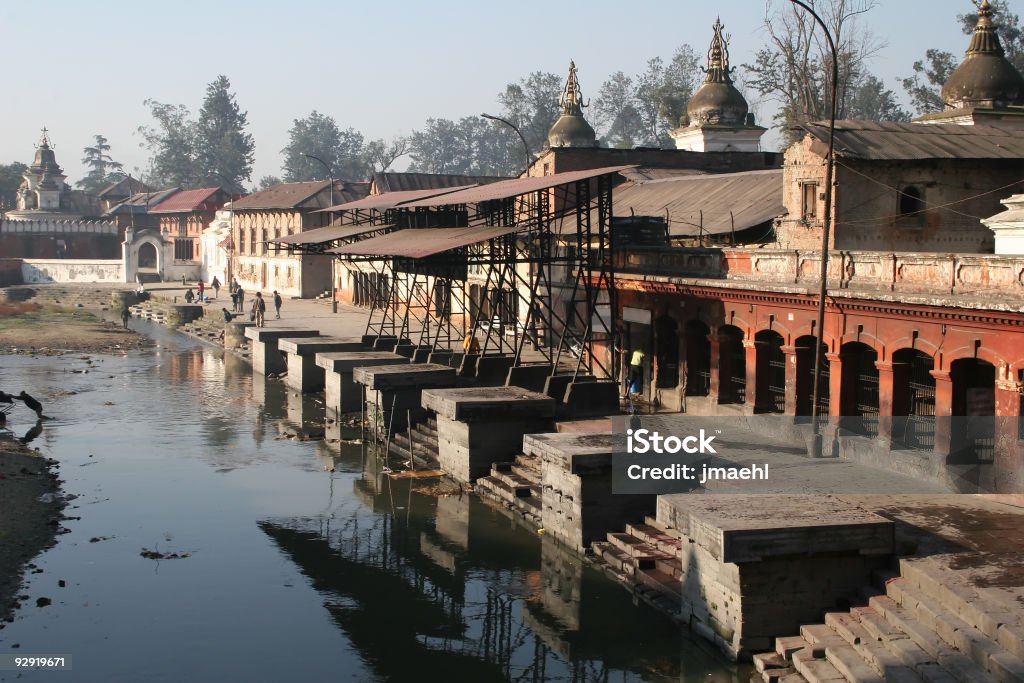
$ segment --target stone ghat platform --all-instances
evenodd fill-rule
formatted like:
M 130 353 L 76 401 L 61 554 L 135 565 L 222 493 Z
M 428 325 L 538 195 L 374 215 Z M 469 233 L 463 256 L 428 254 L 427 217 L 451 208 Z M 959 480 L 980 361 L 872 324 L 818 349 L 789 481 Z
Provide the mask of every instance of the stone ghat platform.
M 379 435 L 386 438 L 388 429 L 395 438 L 402 436 L 402 431 L 411 425 L 423 421 L 427 414 L 421 403 L 423 389 L 446 388 L 456 387 L 457 381 L 457 369 L 443 365 L 426 363 L 414 364 L 368 365 L 357 367 L 353 370 L 353 382 L 366 388 L 365 409 L 368 421 Z M 406 443 L 409 436 L 404 436 Z
M 342 338 L 326 336 L 317 336 L 313 337 L 292 337 L 278 339 L 278 350 L 286 356 L 287 371 L 286 385 L 302 393 L 318 392 L 325 389 L 325 370 L 316 363 L 316 355 L 324 352 L 361 351 L 365 349 L 360 338 Z
M 354 382 L 353 373 L 358 367 L 371 366 L 399 365 L 409 367 L 409 359 L 393 352 L 381 351 L 355 350 L 357 351 L 333 351 L 316 353 L 315 364 L 325 371 L 325 399 L 327 410 L 336 413 L 352 412 L 360 410 L 362 397 L 362 388 Z
M 250 340 L 252 354 L 251 359 L 254 372 L 265 375 L 287 373 L 287 366 L 286 357 L 278 347 L 278 340 L 285 338 L 307 338 L 320 336 L 320 332 L 316 330 L 293 328 L 269 328 L 247 327 L 245 331 L 245 337 Z
M 438 461 L 445 472 L 462 482 L 472 482 L 488 473 L 492 463 L 513 457 L 522 451 L 523 434 L 554 431 L 555 400 L 547 396 L 515 387 L 474 387 L 469 388 L 429 389 L 422 391 L 422 407 L 436 414 L 438 443 Z

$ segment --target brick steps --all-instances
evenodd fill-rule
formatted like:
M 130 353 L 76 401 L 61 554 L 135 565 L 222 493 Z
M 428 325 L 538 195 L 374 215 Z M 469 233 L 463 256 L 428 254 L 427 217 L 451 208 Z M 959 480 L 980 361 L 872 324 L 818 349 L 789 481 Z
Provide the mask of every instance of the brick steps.
M 402 430 L 393 434 L 389 446 L 389 451 L 393 454 L 406 459 L 410 459 L 415 463 L 417 468 L 438 469 L 438 439 L 436 429 L 436 418 L 430 417 L 425 421 L 412 426 L 412 434 L 413 444 L 410 450 L 408 431 Z
M 928 572 L 925 565 L 910 559 L 901 562 L 901 574 L 883 573 L 876 577 L 884 586 L 884 592 L 876 589 L 862 592 L 868 604 L 852 608 L 849 612 L 826 613 L 824 624 L 804 625 L 799 636 L 776 639 L 776 653 L 755 656 L 755 666 L 764 681 L 784 680 L 794 672 L 807 681 L 848 681 L 856 683 L 895 681 L 902 683 L 977 683 L 1024 681 L 1024 660 L 1019 656 L 1024 644 L 1017 620 L 1001 623 L 993 616 L 1006 606 L 985 604 L 983 598 L 967 589 L 954 589 Z

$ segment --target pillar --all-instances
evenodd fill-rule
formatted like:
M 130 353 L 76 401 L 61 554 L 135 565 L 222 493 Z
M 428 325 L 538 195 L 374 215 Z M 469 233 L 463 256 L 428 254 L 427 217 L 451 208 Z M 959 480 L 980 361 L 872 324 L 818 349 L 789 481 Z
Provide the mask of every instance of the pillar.
M 894 389 L 895 375 L 893 363 L 884 361 L 876 361 L 875 365 L 879 376 L 879 406 L 878 439 L 886 443 L 891 443 L 894 408 Z
M 709 390 L 708 399 L 711 405 L 716 405 L 719 403 L 720 389 L 720 339 L 715 335 L 709 335 L 708 339 L 709 343 Z
M 785 409 L 784 414 L 788 416 L 796 416 L 797 412 L 797 391 L 798 381 L 796 347 L 789 345 L 785 345 L 780 348 L 785 355 Z
M 756 403 L 758 378 L 759 373 L 757 359 L 757 351 L 756 342 L 752 339 L 744 338 L 742 343 L 745 351 L 745 365 L 746 375 L 745 398 L 746 412 L 753 412 L 757 407 Z
M 1024 389 L 1021 382 L 1011 379 L 997 379 L 995 387 L 996 416 L 995 421 L 995 448 L 993 486 L 993 493 L 1024 493 L 1024 451 L 1021 446 L 1021 428 L 1020 421 L 1021 393 Z
M 843 361 L 841 355 L 835 352 L 829 352 L 824 355 L 829 360 L 829 403 L 828 416 L 836 422 L 836 418 L 840 417 L 842 409 L 843 371 Z
M 935 394 L 935 440 L 934 451 L 941 456 L 948 456 L 953 450 L 952 416 L 953 412 L 953 382 L 949 371 L 941 370 L 933 370 L 929 372 L 936 379 Z

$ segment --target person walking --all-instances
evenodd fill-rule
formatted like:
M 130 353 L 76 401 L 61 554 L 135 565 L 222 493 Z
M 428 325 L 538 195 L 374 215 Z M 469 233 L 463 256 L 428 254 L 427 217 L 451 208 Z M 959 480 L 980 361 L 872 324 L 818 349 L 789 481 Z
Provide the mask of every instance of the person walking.
M 281 297 L 277 290 L 274 290 L 273 295 L 273 300 L 274 306 L 276 310 L 276 319 L 280 319 L 280 310 L 283 302 Z
M 201 279 L 198 282 L 198 300 L 197 298 L 198 303 L 203 303 L 204 299 L 204 294 L 205 284 Z
M 241 286 L 237 286 L 236 291 L 236 308 L 237 312 L 244 312 L 244 291 Z
M 266 305 L 261 292 L 257 292 L 253 301 L 253 305 L 252 310 L 257 327 L 264 327 L 265 314 L 266 310 Z
M 216 275 L 211 282 L 211 286 L 215 292 L 214 299 L 219 298 L 219 290 L 221 287 L 221 283 Z
M 644 370 L 643 365 L 646 353 L 642 350 L 638 348 L 632 352 L 630 363 L 630 385 L 629 389 L 630 393 L 635 394 L 642 393 L 643 389 Z
M 124 301 L 120 313 L 123 324 L 124 329 L 128 329 L 128 323 L 130 316 L 130 312 L 129 307 L 127 301 Z

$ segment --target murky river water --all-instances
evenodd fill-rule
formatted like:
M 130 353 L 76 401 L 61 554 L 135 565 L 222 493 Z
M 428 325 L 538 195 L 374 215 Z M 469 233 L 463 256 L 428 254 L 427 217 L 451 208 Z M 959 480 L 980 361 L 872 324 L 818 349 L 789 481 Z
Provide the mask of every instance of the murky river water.
M 747 677 L 680 633 L 679 629 L 556 545 L 469 496 L 438 498 L 415 491 L 427 484 L 388 480 L 360 445 L 288 439 L 282 434 L 323 427 L 323 406 L 289 394 L 280 383 L 252 377 L 248 366 L 141 321 L 138 326 L 161 340 L 157 351 L 121 357 L 0 358 L 0 387 L 41 396 L 73 391 L 45 403 L 54 417 L 33 444 L 60 461 L 64 492 L 78 496 L 67 507 L 66 533 L 40 558 L 22 593 L 30 597 L 0 635 L 0 653 L 73 655 L 72 672 L 0 672 L 0 680 L 53 681 L 662 681 L 741 681 Z M 19 436 L 35 423 L 20 409 L 9 426 Z M 143 549 L 189 556 L 165 561 L 141 556 Z M 39 597 L 51 598 L 52 605 L 36 607 Z

